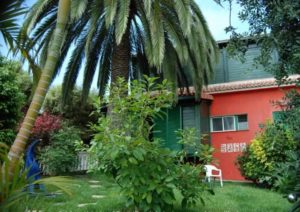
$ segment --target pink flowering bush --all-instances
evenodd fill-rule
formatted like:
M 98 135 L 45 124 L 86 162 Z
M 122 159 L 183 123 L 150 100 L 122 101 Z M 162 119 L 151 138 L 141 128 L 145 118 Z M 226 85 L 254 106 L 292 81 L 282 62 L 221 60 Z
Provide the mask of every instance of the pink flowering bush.
M 37 138 L 42 139 L 46 141 L 48 141 L 51 133 L 52 133 L 59 130 L 61 128 L 62 120 L 60 116 L 54 115 L 51 114 L 47 112 L 43 112 L 36 120 L 34 127 L 32 131 L 32 138 Z

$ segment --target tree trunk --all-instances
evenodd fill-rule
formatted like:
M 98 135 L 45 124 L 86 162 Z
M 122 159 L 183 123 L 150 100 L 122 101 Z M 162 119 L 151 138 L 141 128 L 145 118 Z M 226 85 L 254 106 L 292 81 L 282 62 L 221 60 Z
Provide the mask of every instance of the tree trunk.
M 36 89 L 31 103 L 21 127 L 13 144 L 10 149 L 9 153 L 10 165 L 9 173 L 11 176 L 15 168 L 16 163 L 24 152 L 27 143 L 36 119 L 43 103 L 45 97 L 48 89 L 50 85 L 54 70 L 56 66 L 58 59 L 60 55 L 61 47 L 63 41 L 64 31 L 68 22 L 70 11 L 70 0 L 60 0 L 59 2 L 57 18 L 57 22 L 53 37 L 53 40 L 48 51 L 47 59 L 41 77 L 39 81 Z
M 125 81 L 128 81 L 129 75 L 129 71 L 130 49 L 130 40 L 129 42 L 130 27 L 128 23 L 126 31 L 123 36 L 120 44 L 119 45 L 115 44 L 115 46 L 113 50 L 112 61 L 111 82 L 112 83 L 116 83 L 117 79 L 121 77 L 125 79 Z M 111 116 L 112 120 L 112 128 L 118 128 L 121 126 L 122 120 L 121 114 L 117 114 L 113 113 L 113 105 L 109 104 L 107 111 L 108 115 Z M 125 92 L 124 95 L 128 95 L 128 92 Z
M 124 34 L 120 44 L 119 45 L 115 44 L 112 57 L 112 63 L 111 82 L 115 83 L 118 77 L 122 77 L 127 81 L 129 77 L 129 70 L 130 50 L 130 43 L 129 39 L 130 33 L 130 25 L 128 24 L 126 31 Z

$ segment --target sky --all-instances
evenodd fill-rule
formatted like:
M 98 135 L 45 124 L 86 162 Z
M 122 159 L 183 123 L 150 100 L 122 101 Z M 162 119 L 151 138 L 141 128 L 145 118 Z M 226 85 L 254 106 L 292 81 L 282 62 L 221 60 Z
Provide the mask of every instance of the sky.
M 228 4 L 223 3 L 223 7 L 217 4 L 212 0 L 196 0 L 196 2 L 199 6 L 203 14 L 206 19 L 208 25 L 213 36 L 216 41 L 229 39 L 229 35 L 225 33 L 225 29 L 229 24 L 229 8 Z M 232 10 L 232 17 L 231 22 L 233 27 L 237 28 L 237 32 L 243 32 L 247 31 L 248 27 L 247 23 L 242 23 L 238 18 L 238 13 L 240 10 L 239 6 L 233 3 Z M 2 36 L 0 34 L 0 51 L 2 55 L 7 56 L 7 49 L 3 42 Z M 63 72 L 62 70 L 58 77 L 54 80 L 53 85 L 61 84 L 63 77 Z M 36 0 L 26 0 L 25 2 L 26 6 L 31 6 Z M 76 83 L 80 85 L 82 81 L 82 73 Z M 96 89 L 96 83 L 94 82 L 91 88 Z M 20 18 L 20 24 L 22 24 L 22 18 Z M 64 66 L 62 69 L 63 70 Z

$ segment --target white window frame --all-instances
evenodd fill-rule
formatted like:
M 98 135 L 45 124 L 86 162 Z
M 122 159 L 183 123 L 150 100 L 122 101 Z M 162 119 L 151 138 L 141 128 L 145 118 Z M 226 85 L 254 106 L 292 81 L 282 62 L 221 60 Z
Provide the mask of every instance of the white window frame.
M 216 117 L 211 117 L 210 122 L 211 127 L 210 125 L 211 128 L 211 132 L 223 132 L 224 128 L 223 123 L 223 117 L 222 116 L 218 116 Z M 213 119 L 216 118 L 222 118 L 222 130 L 220 131 L 214 131 L 213 128 Z
M 236 127 L 237 129 L 235 130 L 240 131 L 249 130 L 249 123 L 248 118 L 248 114 L 239 114 L 234 116 L 236 116 L 237 123 L 236 122 Z M 245 129 L 239 129 L 239 125 L 238 124 L 239 124 L 238 119 L 239 116 L 244 116 L 242 115 L 246 115 L 247 119 L 247 128 Z
M 224 132 L 232 131 L 236 131 L 237 130 L 236 127 L 236 120 L 234 115 L 229 115 L 231 116 L 222 116 L 223 131 Z M 225 126 L 224 122 L 224 118 L 228 118 L 226 117 L 232 117 L 233 119 L 233 129 L 225 130 L 224 127 Z
M 240 131 L 249 130 L 249 127 L 248 114 L 244 113 L 245 114 L 229 115 L 219 116 L 211 117 L 210 120 L 210 124 L 211 132 L 225 132 Z M 240 115 L 246 115 L 247 117 L 247 129 L 238 129 L 238 116 L 242 116 Z M 233 119 L 233 121 L 234 129 L 226 130 L 224 128 L 224 118 L 226 117 L 232 117 Z M 222 130 L 220 131 L 215 131 L 213 128 L 213 119 L 215 119 L 216 118 L 222 118 Z

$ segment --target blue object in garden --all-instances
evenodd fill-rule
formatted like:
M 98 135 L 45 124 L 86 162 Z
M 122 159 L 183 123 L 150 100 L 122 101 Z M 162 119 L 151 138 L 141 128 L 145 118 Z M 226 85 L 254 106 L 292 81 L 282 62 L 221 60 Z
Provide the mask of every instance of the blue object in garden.
M 30 193 L 34 193 L 34 184 L 32 184 L 32 182 L 41 178 L 41 170 L 39 164 L 36 159 L 35 156 L 35 148 L 39 141 L 40 140 L 34 140 L 29 146 L 26 151 L 25 166 L 25 167 L 28 171 L 27 176 L 27 180 L 28 178 L 30 183 L 28 188 Z M 45 188 L 43 184 L 39 184 L 39 188 L 41 191 L 45 191 Z

